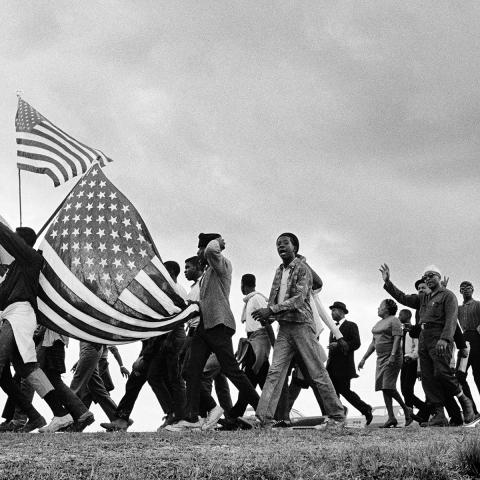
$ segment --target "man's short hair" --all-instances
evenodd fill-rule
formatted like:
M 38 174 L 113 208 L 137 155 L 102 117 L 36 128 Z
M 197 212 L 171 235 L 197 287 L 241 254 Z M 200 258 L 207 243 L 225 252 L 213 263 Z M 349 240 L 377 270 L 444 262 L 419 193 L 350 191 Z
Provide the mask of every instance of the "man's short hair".
M 165 267 L 170 274 L 177 277 L 180 273 L 180 267 L 178 263 L 174 261 L 165 261 L 164 264 Z
M 242 283 L 246 286 L 248 287 L 255 288 L 256 284 L 256 279 L 255 275 L 251 274 L 244 274 L 241 279 Z
M 403 314 L 402 313 L 408 318 L 411 318 L 412 316 L 412 312 L 410 310 L 406 309 L 401 309 L 403 310 L 400 310 L 399 314 Z
M 201 269 L 200 262 L 200 260 L 198 256 L 193 256 L 186 259 L 185 259 L 184 263 L 187 264 L 187 263 L 195 266 L 196 269 L 199 270 Z
M 33 247 L 37 239 L 37 236 L 35 232 L 32 228 L 28 227 L 17 227 L 16 229 L 16 233 L 31 247 Z

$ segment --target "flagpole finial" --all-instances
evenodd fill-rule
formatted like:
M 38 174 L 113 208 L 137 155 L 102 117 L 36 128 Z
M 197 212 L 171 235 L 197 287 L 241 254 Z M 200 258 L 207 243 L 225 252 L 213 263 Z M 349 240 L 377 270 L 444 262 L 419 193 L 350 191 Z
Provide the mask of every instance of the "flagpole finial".
M 18 89 L 16 91 L 17 98 L 20 99 L 22 96 L 24 92 L 22 91 L 24 90 Z

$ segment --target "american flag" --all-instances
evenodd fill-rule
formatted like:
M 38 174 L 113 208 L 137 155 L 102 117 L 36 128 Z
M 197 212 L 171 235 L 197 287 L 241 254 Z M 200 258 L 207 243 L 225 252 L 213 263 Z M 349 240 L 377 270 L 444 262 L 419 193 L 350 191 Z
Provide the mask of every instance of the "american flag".
M 38 298 L 39 322 L 51 329 L 68 336 L 92 342 L 106 344 L 119 344 L 157 336 L 168 331 L 198 314 L 198 307 L 194 305 L 187 306 L 159 256 L 146 226 L 133 205 L 106 177 L 100 168 L 94 165 L 83 177 L 64 202 L 47 231 L 39 248 L 43 253 L 45 263 L 40 276 L 40 292 Z
M 104 155 L 101 151 L 87 146 L 78 141 L 54 125 L 26 102 L 19 98 L 15 124 L 17 135 L 16 139 L 18 160 L 17 165 L 18 169 L 25 170 L 50 176 L 56 186 L 86 172 L 96 160 L 102 167 L 112 160 Z

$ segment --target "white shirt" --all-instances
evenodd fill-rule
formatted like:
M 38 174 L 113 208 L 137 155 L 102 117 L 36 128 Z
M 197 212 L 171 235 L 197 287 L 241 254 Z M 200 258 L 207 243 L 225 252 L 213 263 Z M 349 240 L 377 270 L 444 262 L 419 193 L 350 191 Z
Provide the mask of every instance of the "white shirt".
M 190 291 L 186 296 L 186 300 L 188 301 L 195 302 L 199 302 L 200 298 L 200 279 L 195 283 L 193 284 Z M 199 315 L 190 319 L 187 323 L 187 327 L 190 328 L 196 328 L 198 325 L 200 321 L 200 317 Z
M 290 271 L 288 267 L 283 269 L 281 281 L 277 298 L 277 303 L 280 304 L 285 300 L 285 296 L 287 291 L 288 279 Z
M 257 292 L 253 292 L 244 297 L 245 306 L 243 310 L 241 319 L 242 323 L 245 323 L 246 332 L 250 333 L 262 328 L 261 323 L 253 318 L 252 313 L 256 310 L 267 307 L 267 301 L 265 297 L 261 294 Z

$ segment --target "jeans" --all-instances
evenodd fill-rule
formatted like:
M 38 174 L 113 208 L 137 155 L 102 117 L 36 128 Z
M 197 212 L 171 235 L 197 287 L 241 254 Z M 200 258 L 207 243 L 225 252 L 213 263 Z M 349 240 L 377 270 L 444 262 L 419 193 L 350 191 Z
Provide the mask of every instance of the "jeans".
M 222 371 L 240 392 L 244 393 L 249 404 L 256 408 L 259 398 L 257 393 L 245 374 L 240 369 L 233 352 L 232 337 L 234 331 L 222 324 L 216 326 L 210 329 L 205 330 L 201 321 L 192 340 L 189 365 L 186 373 L 187 379 L 187 404 L 190 411 L 188 418 L 195 421 L 198 417 L 200 408 L 200 403 L 210 410 L 217 405 L 208 391 L 201 384 L 202 373 L 210 353 L 215 353 L 220 364 Z
M 321 352 L 312 326 L 307 324 L 281 322 L 279 331 L 274 348 L 272 363 L 268 373 L 256 412 L 256 416 L 263 422 L 273 422 L 275 411 L 281 394 L 292 358 L 297 354 L 301 358 L 313 384 L 321 394 L 326 414 L 334 420 L 344 421 L 344 411 L 341 403 L 337 396 L 329 376 L 321 360 Z
M 452 355 L 453 345 L 450 341 L 447 346 L 447 353 L 444 357 L 436 354 L 436 345 L 442 332 L 442 326 L 438 328 L 426 329 L 422 330 L 419 338 L 419 354 L 422 379 L 422 385 L 426 395 L 434 407 L 439 407 L 445 405 L 446 397 L 452 397 L 458 395 L 461 391 L 458 381 L 452 373 L 450 366 Z
M 90 396 L 103 410 L 111 422 L 115 419 L 115 413 L 117 406 L 108 393 L 98 372 L 98 362 L 101 357 L 103 346 L 82 341 L 80 343 L 80 355 L 75 373 L 71 383 L 70 388 L 81 400 L 88 403 Z

